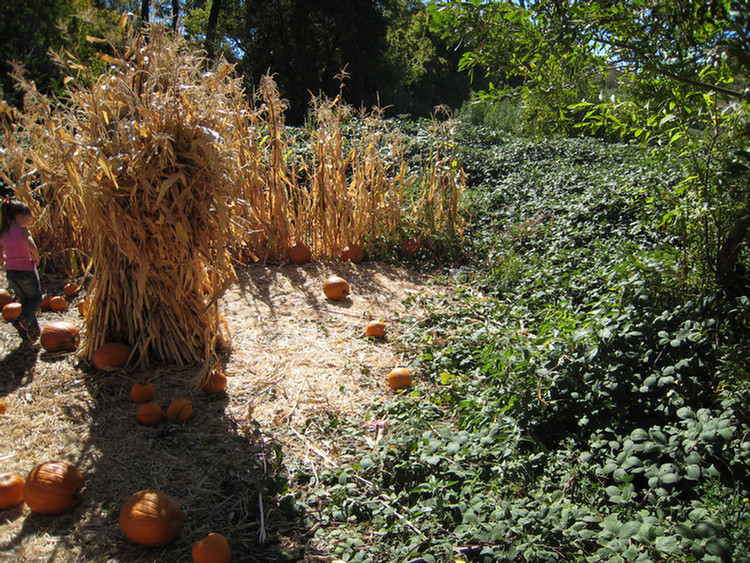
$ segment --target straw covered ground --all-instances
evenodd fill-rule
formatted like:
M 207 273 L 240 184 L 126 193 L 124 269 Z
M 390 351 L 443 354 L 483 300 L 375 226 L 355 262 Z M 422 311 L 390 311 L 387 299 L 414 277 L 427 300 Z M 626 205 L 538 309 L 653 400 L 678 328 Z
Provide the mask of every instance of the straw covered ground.
M 227 391 L 210 397 L 193 388 L 197 373 L 189 368 L 155 367 L 147 371 L 100 373 L 72 355 L 51 355 L 38 347 L 23 345 L 10 324 L 0 323 L 0 397 L 7 405 L 7 414 L 0 416 L 0 470 L 26 475 L 38 463 L 61 458 L 78 466 L 87 481 L 82 505 L 60 516 L 38 516 L 25 507 L 0 511 L 0 561 L 37 562 L 188 562 L 192 543 L 212 530 L 227 536 L 235 562 L 294 560 L 331 561 L 324 546 L 312 546 L 308 532 L 297 522 L 290 495 L 295 494 L 296 473 L 314 474 L 340 463 L 339 447 L 365 449 L 385 431 L 382 421 L 366 423 L 371 405 L 395 399 L 385 383 L 389 369 L 409 362 L 409 353 L 398 349 L 394 337 L 422 314 L 420 296 L 438 290 L 428 280 L 403 268 L 374 263 L 323 262 L 297 266 L 252 265 L 238 271 L 238 279 L 219 303 L 232 337 L 232 351 L 224 366 L 229 379 Z M 146 488 L 161 489 L 180 502 L 185 519 L 179 538 L 164 548 L 136 547 L 121 536 L 117 523 L 120 507 L 133 492 Z M 188 397 L 195 405 L 195 416 L 182 426 L 164 422 L 152 428 L 138 424 L 128 390 L 139 379 L 150 379 L 156 387 L 155 401 L 165 408 L 173 398 Z M 346 277 L 352 287 L 351 299 L 335 302 L 327 300 L 322 293 L 323 281 L 333 273 Z M 357 437 L 337 435 L 329 429 L 331 419 L 361 420 L 362 431 Z M 40 312 L 40 326 L 59 319 L 82 325 L 75 303 L 77 296 L 64 313 Z M 380 342 L 362 336 L 364 325 L 373 318 L 387 321 L 388 336 Z M 44 291 L 58 293 L 65 280 L 43 277 Z

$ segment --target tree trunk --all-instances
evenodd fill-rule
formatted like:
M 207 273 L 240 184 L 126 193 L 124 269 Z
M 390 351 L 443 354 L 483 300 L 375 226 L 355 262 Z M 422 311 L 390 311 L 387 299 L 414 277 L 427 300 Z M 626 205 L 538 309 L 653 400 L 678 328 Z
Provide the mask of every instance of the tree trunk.
M 177 32 L 179 18 L 179 14 L 180 8 L 179 0 L 172 0 L 172 27 L 174 32 Z
M 736 219 L 724 240 L 717 254 L 716 273 L 718 283 L 725 289 L 730 289 L 736 277 L 736 265 L 739 253 L 743 245 L 747 243 L 748 231 L 750 227 L 750 208 L 748 208 Z
M 150 15 L 150 0 L 142 0 L 141 11 L 141 19 L 144 24 L 148 23 Z
M 213 0 L 210 11 L 206 30 L 205 49 L 207 56 L 210 60 L 214 58 L 215 52 L 216 31 L 218 22 L 219 13 L 221 9 L 221 0 Z

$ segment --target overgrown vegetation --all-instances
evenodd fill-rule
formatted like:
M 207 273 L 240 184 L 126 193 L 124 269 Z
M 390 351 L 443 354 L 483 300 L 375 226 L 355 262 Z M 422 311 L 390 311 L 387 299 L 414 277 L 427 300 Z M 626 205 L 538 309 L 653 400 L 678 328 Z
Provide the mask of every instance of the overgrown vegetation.
M 529 140 L 468 126 L 458 138 L 472 196 L 472 262 L 450 271 L 445 280 L 456 292 L 428 302 L 430 316 L 415 323 L 403 343 L 418 374 L 416 387 L 373 412 L 373 419 L 390 430 L 370 451 L 349 451 L 349 465 L 322 476 L 318 487 L 306 486 L 297 498 L 323 544 L 333 547 L 336 556 L 345 561 L 487 561 L 748 562 L 750 518 L 750 420 L 747 408 L 748 316 L 750 309 L 746 282 L 739 294 L 699 291 L 685 257 L 687 246 L 682 233 L 665 228 L 661 220 L 670 207 L 665 197 L 684 177 L 683 163 L 663 153 L 650 153 L 639 147 L 585 139 Z

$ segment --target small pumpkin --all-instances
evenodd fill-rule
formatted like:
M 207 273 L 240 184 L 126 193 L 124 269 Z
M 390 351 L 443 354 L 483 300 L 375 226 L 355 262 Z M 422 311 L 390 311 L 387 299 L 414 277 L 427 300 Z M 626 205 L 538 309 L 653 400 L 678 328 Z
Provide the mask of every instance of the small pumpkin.
M 411 386 L 413 381 L 410 371 L 406 368 L 402 367 L 397 367 L 390 371 L 388 375 L 388 381 L 390 386 L 395 390 L 405 389 Z
M 7 472 L 0 474 L 0 509 L 6 509 L 19 505 L 24 499 L 24 481 L 22 477 L 16 473 Z
M 80 330 L 74 325 L 64 321 L 58 321 L 46 325 L 42 330 L 40 336 L 40 344 L 47 352 L 72 352 L 76 350 L 80 342 Z
M 162 420 L 164 415 L 163 410 L 156 402 L 146 402 L 137 410 L 136 415 L 138 422 L 147 426 L 152 426 L 157 424 Z
M 4 401 L 0 401 L 0 415 L 4 415 L 6 413 L 7 409 L 6 403 Z
M 41 311 L 46 311 L 50 309 L 50 301 L 52 297 L 51 295 L 47 294 L 45 295 L 44 295 L 41 303 L 39 307 Z
M 170 422 L 177 423 L 183 423 L 192 417 L 194 410 L 192 403 L 187 399 L 181 398 L 173 401 L 167 408 L 167 418 Z
M 77 306 L 78 311 L 81 316 L 85 315 L 85 312 L 88 305 L 88 303 L 87 299 L 82 299 L 78 301 Z
M 80 288 L 78 285 L 72 282 L 68 282 L 70 283 L 65 284 L 63 288 L 63 295 L 66 297 L 73 297 L 79 292 Z
M 82 502 L 82 490 L 85 484 L 82 474 L 75 466 L 63 461 L 51 461 L 40 464 L 33 468 L 25 480 L 24 489 L 24 498 L 26 503 L 33 512 L 41 514 L 57 514 L 68 511 Z
M 334 275 L 328 278 L 324 283 L 324 293 L 326 297 L 332 300 L 342 300 L 348 297 L 350 290 L 348 282 L 343 278 Z
M 151 400 L 155 393 L 155 389 L 152 383 L 147 381 L 142 381 L 140 382 L 135 382 L 131 388 L 130 396 L 134 403 L 145 403 Z
M 408 258 L 413 257 L 422 247 L 422 242 L 420 237 L 410 237 L 403 242 L 402 247 L 402 251 L 404 255 Z
M 384 322 L 380 321 L 372 321 L 367 324 L 364 335 L 368 337 L 379 338 L 383 338 L 385 334 L 386 326 Z
M 344 261 L 350 261 L 356 264 L 362 262 L 364 258 L 364 250 L 361 244 L 350 244 L 343 248 L 341 259 Z
M 111 342 L 103 345 L 96 349 L 92 357 L 92 361 L 99 370 L 109 371 L 124 367 L 132 352 L 132 347 L 125 343 Z
M 287 252 L 288 259 L 292 262 L 298 265 L 305 264 L 311 260 L 311 251 L 309 247 L 303 243 L 298 242 L 288 247 Z
M 0 289 L 0 309 L 1 309 L 13 301 L 13 296 L 8 290 L 3 288 L 4 289 Z
M 63 311 L 67 309 L 67 302 L 64 297 L 57 295 L 51 297 L 49 301 L 49 306 L 50 310 L 57 312 Z
M 178 503 L 170 496 L 158 490 L 146 489 L 134 493 L 126 502 L 121 509 L 118 522 L 121 533 L 129 540 L 140 545 L 152 547 L 166 545 L 175 539 L 179 533 L 183 520 L 183 513 Z
M 211 370 L 202 386 L 202 389 L 205 394 L 217 394 L 226 388 L 227 384 L 227 376 L 218 368 Z
M 12 302 L 5 305 L 2 309 L 2 315 L 5 320 L 9 322 L 13 322 L 18 318 L 20 314 L 22 309 L 22 305 L 16 302 Z
M 208 535 L 194 543 L 192 549 L 192 558 L 194 563 L 229 563 L 231 559 L 231 551 L 228 543 L 225 537 L 219 533 L 209 533 Z

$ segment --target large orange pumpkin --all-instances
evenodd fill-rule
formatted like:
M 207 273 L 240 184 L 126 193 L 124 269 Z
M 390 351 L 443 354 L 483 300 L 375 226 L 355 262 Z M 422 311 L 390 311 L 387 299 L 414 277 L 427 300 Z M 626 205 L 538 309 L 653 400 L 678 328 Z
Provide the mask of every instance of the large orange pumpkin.
M 349 260 L 354 263 L 360 263 L 364 258 L 364 250 L 362 245 L 356 244 L 350 244 L 343 248 L 341 259 L 345 261 Z
M 122 534 L 131 541 L 137 544 L 145 546 L 162 546 L 172 541 L 177 537 L 183 521 L 183 514 L 179 505 L 174 499 L 161 491 L 150 489 L 146 489 L 134 493 L 121 509 L 119 516 L 119 526 Z
M 365 332 L 365 336 L 377 338 L 382 338 L 385 334 L 386 326 L 384 322 L 380 321 L 370 321 L 366 327 Z
M 410 372 L 407 368 L 401 367 L 396 367 L 388 373 L 388 380 L 389 384 L 394 390 L 398 390 L 408 388 L 412 383 L 412 377 Z
M 10 322 L 14 321 L 18 318 L 20 314 L 22 309 L 22 305 L 20 303 L 12 302 L 5 305 L 2 309 L 2 315 L 5 320 Z
M 177 423 L 181 423 L 185 422 L 192 417 L 194 410 L 192 403 L 187 399 L 175 399 L 167 408 L 167 418 L 170 422 Z
M 136 403 L 144 403 L 150 401 L 153 397 L 155 393 L 155 389 L 152 383 L 145 381 L 140 382 L 135 382 L 131 388 L 131 392 L 130 393 L 132 401 Z
M 342 300 L 348 297 L 350 290 L 348 282 L 339 276 L 330 276 L 324 283 L 324 293 L 326 297 L 332 300 Z
M 122 368 L 127 363 L 132 351 L 132 347 L 125 343 L 112 342 L 103 344 L 103 345 L 96 349 L 92 357 L 92 361 L 97 368 L 101 370 L 112 370 Z
M 157 424 L 164 418 L 163 410 L 156 402 L 146 402 L 136 411 L 136 417 L 139 422 L 147 426 L 152 426 Z
M 6 509 L 19 505 L 24 499 L 24 481 L 22 477 L 15 473 L 8 472 L 0 474 L 0 509 Z
M 64 321 L 59 321 L 48 324 L 41 330 L 40 341 L 41 345 L 47 352 L 71 352 L 76 350 L 80 342 L 80 330 L 74 325 Z
M 192 558 L 194 563 L 229 563 L 231 559 L 231 550 L 225 537 L 219 533 L 209 533 L 207 536 L 195 542 L 192 548 Z
M 303 243 L 299 242 L 290 246 L 287 250 L 287 255 L 290 261 L 299 265 L 307 263 L 311 260 L 311 251 L 309 247 Z
M 75 466 L 63 461 L 53 461 L 43 463 L 32 469 L 26 479 L 24 487 L 24 498 L 31 511 L 41 514 L 58 514 L 72 509 L 82 501 L 82 490 L 85 483 L 82 474 Z
M 207 378 L 202 387 L 203 392 L 206 394 L 215 394 L 220 392 L 226 388 L 227 384 L 227 377 L 218 367 L 209 373 Z
M 0 289 L 0 310 L 6 305 L 13 301 L 13 296 L 8 290 L 3 288 L 4 289 Z
M 54 311 L 59 312 L 66 310 L 67 306 L 67 302 L 64 297 L 57 295 L 59 296 L 54 296 L 50 298 L 49 302 L 49 306 L 50 310 Z

